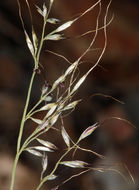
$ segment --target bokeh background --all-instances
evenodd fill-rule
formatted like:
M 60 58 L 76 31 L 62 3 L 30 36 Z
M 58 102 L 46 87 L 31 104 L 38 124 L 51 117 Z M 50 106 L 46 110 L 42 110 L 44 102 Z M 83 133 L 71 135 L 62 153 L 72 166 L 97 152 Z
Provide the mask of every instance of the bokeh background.
M 95 151 L 106 156 L 107 159 L 102 160 L 92 154 L 88 154 L 81 152 L 76 152 L 76 159 L 84 160 L 90 163 L 96 168 L 102 167 L 106 169 L 106 172 L 92 171 L 72 180 L 68 184 L 61 187 L 61 189 L 100 190 L 139 190 L 139 153 L 138 155 L 139 138 L 138 128 L 139 124 L 139 18 L 139 0 L 113 0 L 109 11 L 108 22 L 114 13 L 114 19 L 107 28 L 108 40 L 107 48 L 103 57 L 100 62 L 99 66 L 95 68 L 77 94 L 77 98 L 83 98 L 83 101 L 72 114 L 65 117 L 65 127 L 74 140 L 78 138 L 80 133 L 86 128 L 96 122 L 102 122 L 101 127 L 81 145 L 84 147 L 88 147 Z M 0 190 L 9 190 L 10 174 L 16 149 L 16 141 L 28 86 L 33 66 L 33 61 L 26 44 L 24 35 L 18 13 L 18 8 L 16 0 L 1 0 L 0 3 Z M 77 59 L 89 44 L 92 34 L 79 38 L 75 37 L 91 29 L 95 29 L 96 16 L 98 12 L 98 6 L 93 11 L 85 16 L 65 32 L 65 36 L 70 37 L 66 40 L 44 44 L 40 62 L 42 66 L 41 70 L 41 74 L 37 76 L 32 93 L 31 98 L 30 107 L 35 104 L 41 92 L 42 86 L 46 80 L 51 84 L 64 70 L 67 66 L 67 62 L 45 51 L 50 50 L 62 54 L 72 62 Z M 18 167 L 15 188 L 16 190 L 23 189 L 30 190 L 34 189 L 39 180 L 39 174 L 41 170 L 41 160 L 24 152 Z M 82 12 L 97 1 L 94 0 L 62 0 L 55 1 L 51 14 L 52 17 L 58 18 L 63 22 L 69 20 L 78 13 Z M 85 58 L 87 61 L 82 64 L 80 68 L 80 74 L 85 73 L 96 60 L 104 43 L 104 37 L 101 30 L 92 49 Z M 39 38 L 42 27 L 42 18 L 37 12 L 34 5 L 42 6 L 43 0 L 28 0 L 30 4 L 33 16 L 33 24 L 36 32 Z M 71 175 L 73 171 L 67 168 L 60 168 L 58 172 L 58 178 L 55 183 L 51 183 L 46 186 L 49 189 Z M 25 0 L 21 2 L 23 18 L 29 35 L 31 31 L 31 23 Z M 60 135 L 50 134 L 43 139 L 48 139 L 63 149 L 66 148 Z M 102 12 L 99 26 L 103 26 L 103 20 L 106 7 L 109 1 L 102 0 Z M 31 133 L 35 126 L 30 121 L 26 126 L 24 138 Z M 59 152 L 55 152 L 55 156 L 50 155 L 49 168 L 50 171 Z M 120 175 L 113 170 L 118 170 L 128 179 L 126 180 Z M 127 122 L 116 119 L 114 117 L 122 118 L 130 122 Z M 50 31 L 54 26 L 48 25 L 47 31 Z M 135 184 L 133 184 L 130 174 L 134 176 Z M 131 126 L 130 121 L 135 127 Z

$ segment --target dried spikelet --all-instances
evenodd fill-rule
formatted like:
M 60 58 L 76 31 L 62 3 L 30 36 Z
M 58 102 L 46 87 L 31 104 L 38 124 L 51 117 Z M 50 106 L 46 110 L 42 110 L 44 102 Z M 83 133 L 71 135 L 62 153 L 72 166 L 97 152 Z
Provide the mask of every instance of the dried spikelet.
M 49 178 L 48 176 L 48 180 L 53 180 L 57 178 L 57 176 L 53 174 L 53 176 L 52 174 Z
M 57 107 L 57 104 L 54 104 L 48 112 L 45 118 L 47 118 L 51 116 L 53 114 Z
M 34 57 L 34 53 L 35 53 L 33 45 L 26 31 L 23 32 L 25 32 L 26 42 L 29 49 L 33 57 Z
M 52 24 L 56 24 L 60 23 L 60 20 L 56 18 L 51 18 L 47 19 L 47 22 Z
M 76 20 L 71 20 L 73 21 L 69 21 L 65 23 L 60 26 L 55 30 L 54 29 L 54 33 L 57 33 L 65 30 L 71 26 L 75 21 Z
M 43 5 L 43 14 L 44 20 L 46 18 L 47 14 L 47 9 L 45 3 Z
M 66 131 L 64 127 L 62 127 L 61 132 L 62 136 L 64 140 L 64 141 L 69 148 L 70 146 L 70 140 L 69 136 Z
M 51 109 L 53 106 L 53 109 L 56 105 L 56 103 L 51 103 L 47 104 L 39 109 L 41 111 L 45 111 Z
M 51 35 L 47 35 L 44 39 L 44 40 L 48 40 L 57 41 L 63 39 L 65 39 L 62 34 L 53 34 Z
M 93 133 L 91 132 L 95 132 L 93 131 L 98 127 L 98 123 L 95 123 L 95 124 L 91 126 L 86 129 L 85 130 L 81 135 L 79 139 L 79 141 L 80 141 Z
M 30 117 L 31 120 L 40 125 L 41 125 L 43 121 L 42 120 Z
M 88 165 L 88 163 L 78 160 L 74 160 L 76 161 L 64 161 L 59 164 L 61 164 L 69 167 L 76 168 L 83 168 Z
M 36 34 L 34 30 L 34 28 L 32 28 L 32 36 L 34 48 L 35 49 L 35 53 L 36 55 L 38 44 L 38 39 Z
M 48 163 L 48 156 L 45 154 L 42 158 L 42 165 L 43 169 L 42 173 L 45 173 L 43 172 L 47 169 Z
M 43 12 L 40 7 L 39 7 L 36 5 L 37 10 L 40 15 L 43 16 Z
M 43 146 L 36 146 L 32 147 L 32 148 L 37 150 L 49 152 L 53 152 L 53 150 L 47 147 Z
M 38 151 L 37 151 L 32 148 L 28 148 L 25 150 L 32 154 L 36 156 L 42 157 L 42 154 Z
M 52 149 L 56 150 L 57 148 L 54 144 L 48 141 L 45 141 L 41 139 L 37 138 L 37 141 L 43 145 L 51 149 Z

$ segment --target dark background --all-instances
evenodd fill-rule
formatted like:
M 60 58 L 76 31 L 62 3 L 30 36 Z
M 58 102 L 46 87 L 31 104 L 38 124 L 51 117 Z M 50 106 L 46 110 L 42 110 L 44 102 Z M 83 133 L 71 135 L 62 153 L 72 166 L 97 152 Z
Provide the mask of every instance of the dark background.
M 109 12 L 108 21 L 114 12 L 114 19 L 107 29 L 108 39 L 108 43 L 107 48 L 99 66 L 90 74 L 87 80 L 80 89 L 77 98 L 83 98 L 84 100 L 71 115 L 65 119 L 65 127 L 71 136 L 76 139 L 83 130 L 94 123 L 98 121 L 100 122 L 106 120 L 103 124 L 82 146 L 89 147 L 98 152 L 107 156 L 107 159 L 103 161 L 93 155 L 81 153 L 77 153 L 77 159 L 86 160 L 92 163 L 94 167 L 104 166 L 106 170 L 115 164 L 117 168 L 124 172 L 129 182 L 126 182 L 113 172 L 100 173 L 93 171 L 86 175 L 84 175 L 77 180 L 72 180 L 69 188 L 69 185 L 61 187 L 61 189 L 78 189 L 109 190 L 139 189 L 139 157 L 138 153 L 139 137 L 138 131 L 139 121 L 139 29 L 139 1 L 135 0 L 113 0 Z M 33 61 L 26 44 L 24 35 L 18 13 L 18 8 L 16 0 L 1 0 L 0 3 L 0 164 L 2 168 L 0 174 L 0 190 L 8 190 L 10 172 L 16 147 L 16 139 L 18 135 L 18 130 L 23 109 L 27 90 L 33 66 Z M 83 33 L 88 30 L 95 28 L 95 22 L 98 9 L 96 7 L 92 12 L 85 16 L 64 33 L 72 39 L 55 42 L 49 42 L 44 45 L 41 57 L 41 63 L 43 67 L 41 75 L 37 76 L 32 93 L 31 98 L 30 107 L 35 104 L 41 92 L 41 88 L 46 79 L 50 84 L 63 72 L 67 65 L 62 59 L 45 52 L 46 49 L 60 53 L 72 61 L 77 59 L 90 42 L 91 34 L 78 39 L 73 37 Z M 26 189 L 34 189 L 37 182 L 41 164 L 39 160 L 25 153 L 21 159 L 21 166 L 19 170 L 19 178 L 20 190 L 25 183 Z M 52 11 L 51 16 L 58 18 L 63 22 L 72 18 L 72 16 L 85 10 L 96 1 L 70 0 L 55 1 Z M 86 57 L 87 62 L 81 65 L 80 70 L 80 75 L 86 72 L 95 61 L 104 43 L 104 39 L 102 31 L 100 31 L 97 38 L 92 51 Z M 39 38 L 42 26 L 42 18 L 36 11 L 35 4 L 42 6 L 43 1 L 29 0 L 33 16 L 33 24 Z M 23 17 L 27 31 L 31 34 L 31 24 L 25 1 L 22 1 L 21 4 Z M 127 170 L 121 169 L 121 165 L 115 163 L 125 163 L 137 183 L 133 185 Z M 55 143 L 59 142 L 60 146 L 65 147 L 61 138 L 53 135 L 48 138 Z M 102 0 L 102 13 L 100 23 L 101 28 L 104 14 L 108 1 Z M 59 178 L 63 179 L 73 171 L 67 169 L 59 174 Z M 34 125 L 30 123 L 26 125 L 25 138 L 33 129 Z M 125 122 L 115 119 L 110 120 L 109 117 L 117 117 L 125 119 L 132 123 L 136 128 Z M 121 101 L 125 103 L 123 104 L 118 102 L 111 98 L 112 97 Z M 48 25 L 47 32 L 54 26 Z M 54 158 L 51 158 L 50 164 L 54 162 Z M 33 179 L 28 179 L 31 174 Z

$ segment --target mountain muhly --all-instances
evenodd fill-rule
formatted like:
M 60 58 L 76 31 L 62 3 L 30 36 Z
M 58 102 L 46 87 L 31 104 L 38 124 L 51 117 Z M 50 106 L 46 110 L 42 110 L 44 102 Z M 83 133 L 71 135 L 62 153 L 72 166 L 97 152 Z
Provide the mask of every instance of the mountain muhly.
M 58 27 L 56 24 L 59 23 L 59 19 L 49 17 L 50 12 L 54 3 L 54 0 L 49 0 L 49 5 L 47 8 L 45 3 L 40 7 L 36 6 L 36 10 L 41 16 L 43 20 L 43 23 L 41 35 L 41 39 L 39 41 L 38 39 L 32 24 L 32 34 L 31 38 L 25 28 L 24 22 L 22 16 L 20 4 L 19 0 L 17 0 L 18 5 L 19 9 L 19 14 L 24 32 L 27 45 L 34 61 L 34 66 L 29 86 L 25 105 L 21 122 L 20 126 L 19 135 L 17 141 L 17 151 L 15 157 L 12 173 L 11 180 L 10 190 L 14 190 L 14 186 L 15 176 L 17 165 L 21 154 L 26 151 L 34 156 L 38 156 L 42 161 L 42 171 L 40 175 L 40 182 L 36 188 L 36 190 L 40 190 L 42 186 L 50 180 L 55 180 L 57 177 L 55 173 L 59 166 L 62 165 L 76 169 L 77 168 L 81 169 L 81 171 L 70 177 L 66 180 L 51 189 L 51 190 L 55 190 L 73 178 L 83 174 L 89 171 L 96 170 L 100 172 L 105 172 L 106 168 L 95 168 L 90 166 L 92 165 L 81 160 L 65 160 L 64 158 L 72 151 L 80 150 L 94 154 L 100 158 L 105 160 L 105 157 L 91 150 L 80 147 L 80 142 L 93 133 L 100 125 L 100 123 L 96 123 L 89 127 L 84 131 L 82 133 L 75 143 L 66 131 L 62 117 L 62 114 L 66 111 L 72 112 L 75 108 L 82 100 L 76 100 L 72 101 L 73 96 L 76 94 L 79 88 L 83 83 L 91 72 L 99 63 L 105 51 L 107 43 L 107 33 L 106 28 L 112 22 L 113 16 L 109 22 L 107 22 L 107 18 L 111 0 L 107 6 L 102 27 L 99 27 L 99 22 L 101 11 L 101 0 L 99 0 L 94 4 L 82 13 L 72 20 L 66 22 Z M 50 40 L 55 41 L 62 40 L 66 38 L 63 32 L 70 27 L 78 20 L 86 14 L 93 10 L 93 9 L 98 7 L 98 12 L 95 25 L 95 30 L 89 31 L 79 36 L 81 37 L 88 34 L 92 34 L 89 45 L 79 57 L 74 62 L 70 62 L 62 55 L 51 52 L 67 61 L 69 65 L 65 72 L 54 81 L 51 87 L 47 84 L 42 87 L 42 91 L 39 99 L 36 103 L 34 107 L 33 106 L 29 112 L 28 109 L 33 83 L 35 79 L 36 74 L 40 73 L 40 56 L 44 42 Z M 47 170 L 49 159 L 47 152 L 53 152 L 57 150 L 57 146 L 50 142 L 46 141 L 41 138 L 41 135 L 45 133 L 47 136 L 47 132 L 53 129 L 58 119 L 61 120 L 61 137 L 65 143 L 67 147 L 65 151 L 57 161 L 54 167 L 51 172 L 47 175 L 45 175 L 45 171 Z M 96 39 L 99 30 L 103 31 L 104 40 L 104 44 L 100 54 L 97 59 L 95 63 L 84 75 L 79 78 L 75 74 L 79 67 L 82 62 L 82 60 L 85 56 L 91 49 Z M 31 120 L 37 124 L 36 128 L 26 139 L 21 145 L 24 127 L 27 120 Z M 70 83 L 63 93 L 60 93 L 59 87 L 63 84 L 67 79 Z M 46 27 L 47 23 L 55 25 L 55 29 L 51 32 L 47 34 Z M 34 117 L 34 114 L 40 112 L 45 112 L 43 119 L 38 119 Z M 56 101 L 51 101 L 51 94 L 55 91 L 59 91 L 57 96 Z M 32 15 L 30 7 L 29 2 L 26 0 L 26 2 L 31 19 L 32 21 Z M 39 145 L 31 147 L 30 142 L 37 141 Z M 41 106 L 44 101 L 46 103 L 42 106 Z M 133 181 L 133 177 L 130 174 L 130 176 Z

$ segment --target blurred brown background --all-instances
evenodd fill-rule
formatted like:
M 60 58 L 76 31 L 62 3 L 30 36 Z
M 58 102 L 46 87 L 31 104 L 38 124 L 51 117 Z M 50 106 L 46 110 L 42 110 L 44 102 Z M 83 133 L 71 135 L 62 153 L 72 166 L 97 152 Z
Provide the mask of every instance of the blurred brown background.
M 108 39 L 108 43 L 106 51 L 100 63 L 101 67 L 97 67 L 89 76 L 87 80 L 80 89 L 77 95 L 78 99 L 83 98 L 85 99 L 69 117 L 65 119 L 65 126 L 72 137 L 76 139 L 83 130 L 87 127 L 98 121 L 102 121 L 107 120 L 89 139 L 84 142 L 83 147 L 89 147 L 98 152 L 107 156 L 107 160 L 101 160 L 91 154 L 80 153 L 78 157 L 91 163 L 95 167 L 104 167 L 107 169 L 112 165 L 116 163 L 125 163 L 133 176 L 136 183 L 133 185 L 127 170 L 123 171 L 129 182 L 125 182 L 121 176 L 111 171 L 103 173 L 93 171 L 87 174 L 82 176 L 77 180 L 73 180 L 67 185 L 60 188 L 63 189 L 98 190 L 135 190 L 139 189 L 139 156 L 138 152 L 139 138 L 138 128 L 139 124 L 139 0 L 113 0 L 109 11 L 108 22 L 114 12 L 114 19 L 107 29 Z M 18 8 L 16 0 L 1 0 L 0 3 L 0 97 L 0 190 L 8 190 L 11 169 L 14 155 L 16 148 L 16 140 L 25 100 L 27 90 L 33 66 L 33 61 L 25 42 L 24 34 L 22 28 L 18 13 Z M 63 72 L 67 65 L 65 61 L 55 56 L 45 52 L 45 49 L 60 53 L 72 61 L 77 59 L 89 44 L 91 35 L 80 38 L 73 37 L 81 34 L 91 29 L 95 29 L 96 16 L 98 12 L 98 6 L 93 11 L 85 16 L 64 33 L 67 36 L 72 38 L 58 42 L 49 42 L 44 45 L 43 52 L 41 56 L 41 63 L 43 66 L 42 73 L 37 78 L 34 84 L 30 106 L 34 105 L 38 98 L 45 80 L 49 81 L 50 84 Z M 41 164 L 39 160 L 28 154 L 23 154 L 18 170 L 18 178 L 16 184 L 16 190 L 23 189 L 30 190 L 35 189 L 36 182 L 38 183 Z M 50 16 L 58 18 L 63 22 L 70 19 L 75 15 L 83 11 L 97 1 L 94 0 L 61 0 L 55 2 Z M 80 74 L 83 74 L 95 61 L 104 43 L 104 37 L 102 31 L 100 31 L 92 50 L 86 57 L 87 62 L 82 64 L 80 70 Z M 42 18 L 36 11 L 35 4 L 41 7 L 44 1 L 33 0 L 29 0 L 33 16 L 33 25 L 39 38 L 42 26 Z M 25 0 L 23 0 L 21 4 L 25 27 L 30 35 L 31 30 L 31 24 Z M 103 19 L 106 8 L 109 1 L 102 0 L 102 11 L 100 23 L 100 28 L 103 24 Z M 63 142 L 59 136 L 52 135 L 49 139 L 55 143 L 59 142 L 60 146 L 64 147 Z M 111 117 L 120 117 L 129 121 L 136 127 L 136 129 L 126 122 L 114 119 L 107 119 Z M 26 126 L 25 137 L 32 131 L 33 125 L 34 124 L 30 123 Z M 59 174 L 59 178 L 64 179 L 71 171 L 66 169 Z M 125 103 L 123 105 L 116 101 L 109 96 L 111 96 Z M 47 32 L 54 26 L 48 25 Z M 122 171 L 121 165 L 114 166 Z M 51 163 L 55 162 L 53 157 Z M 102 94 L 107 96 L 98 96 Z M 93 96 L 95 94 L 99 95 Z

